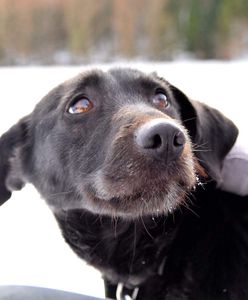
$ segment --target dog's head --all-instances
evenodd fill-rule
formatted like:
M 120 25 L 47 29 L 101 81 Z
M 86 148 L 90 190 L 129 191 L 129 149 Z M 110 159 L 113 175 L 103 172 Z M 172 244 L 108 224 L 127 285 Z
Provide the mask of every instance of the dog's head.
M 182 203 L 195 184 L 197 173 L 202 173 L 202 166 L 210 178 L 218 179 L 223 159 L 234 143 L 237 135 L 237 130 L 233 123 L 217 111 L 200 103 L 191 101 L 179 90 L 155 74 L 147 75 L 141 72 L 129 69 L 113 69 L 107 72 L 98 71 L 88 71 L 62 84 L 50 92 L 36 107 L 33 113 L 21 120 L 0 138 L 0 203 L 5 202 L 11 195 L 11 191 L 21 189 L 25 182 L 31 182 L 54 210 L 80 208 L 99 214 L 113 215 L 131 217 L 167 213 Z

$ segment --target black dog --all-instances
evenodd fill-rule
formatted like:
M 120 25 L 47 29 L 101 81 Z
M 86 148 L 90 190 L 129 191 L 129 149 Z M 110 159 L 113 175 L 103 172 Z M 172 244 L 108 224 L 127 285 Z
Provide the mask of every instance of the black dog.
M 46 200 L 53 211 L 66 240 L 78 255 L 101 271 L 105 281 L 107 298 L 124 299 L 160 300 L 248 299 L 248 199 L 220 191 L 216 186 L 224 158 L 235 142 L 238 132 L 233 123 L 217 111 L 203 104 L 191 101 L 179 90 L 155 74 L 146 75 L 138 71 L 127 69 L 114 69 L 107 72 L 97 71 L 86 72 L 62 84 L 50 92 L 36 107 L 33 113 L 21 120 L 0 138 L 0 204 L 9 199 L 12 191 L 21 189 L 25 182 L 31 182 Z M 199 179 L 205 182 L 203 187 L 199 183 Z

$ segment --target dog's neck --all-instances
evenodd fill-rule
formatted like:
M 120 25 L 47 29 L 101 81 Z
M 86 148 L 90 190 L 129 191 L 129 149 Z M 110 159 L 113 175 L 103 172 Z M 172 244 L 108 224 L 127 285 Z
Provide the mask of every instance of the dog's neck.
M 69 211 L 62 211 L 56 214 L 56 218 L 61 228 L 66 241 L 79 256 L 98 269 L 102 271 L 104 277 L 116 283 L 123 282 L 128 285 L 133 286 L 139 285 L 149 277 L 159 272 L 172 243 L 176 234 L 178 226 L 181 221 L 182 213 L 169 216 L 149 217 L 142 218 L 135 220 L 126 220 L 118 218 L 113 219 L 109 217 L 94 215 L 83 210 L 71 210 Z M 160 242 L 163 238 L 163 243 Z

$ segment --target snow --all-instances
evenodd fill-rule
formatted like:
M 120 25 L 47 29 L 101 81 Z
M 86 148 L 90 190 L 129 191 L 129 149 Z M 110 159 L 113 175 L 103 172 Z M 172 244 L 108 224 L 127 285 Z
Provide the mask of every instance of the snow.
M 82 293 L 99 297 L 104 297 L 103 284 L 100 274 L 77 257 L 65 243 L 51 212 L 32 186 L 28 185 L 21 191 L 13 193 L 12 199 L 0 207 L 0 285 L 6 285 L 10 284 L 40 286 L 60 289 Z M 248 75 L 248 61 L 223 62 L 213 61 L 211 62 L 185 62 L 163 63 L 122 63 L 117 66 L 130 66 L 150 72 L 155 71 L 185 92 L 189 97 L 205 102 L 219 109 L 232 119 L 240 129 L 240 140 L 245 143 L 245 132 L 247 124 L 247 113 L 248 91 L 247 87 Z M 32 111 L 35 104 L 52 88 L 63 81 L 86 69 L 100 66 L 81 66 L 77 67 L 39 67 L 17 68 L 0 68 L 0 80 L 1 84 L 0 93 L 0 135 L 4 132 L 20 118 Z M 114 65 L 104 65 L 100 68 L 106 69 Z

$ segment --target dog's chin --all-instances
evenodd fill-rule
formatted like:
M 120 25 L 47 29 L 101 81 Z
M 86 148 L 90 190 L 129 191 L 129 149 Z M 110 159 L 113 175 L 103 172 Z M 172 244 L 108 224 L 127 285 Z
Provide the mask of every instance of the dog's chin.
M 182 205 L 184 205 L 187 200 L 187 196 L 194 184 L 193 181 L 190 186 L 178 183 L 172 183 L 161 188 L 155 187 L 149 190 L 142 190 L 126 196 L 114 196 L 108 199 L 98 197 L 92 189 L 88 189 L 85 195 L 87 199 L 84 202 L 85 208 L 89 211 L 95 214 L 113 217 L 119 217 L 129 219 L 136 219 L 144 216 L 155 216 L 172 214 Z
M 102 172 L 100 172 L 85 184 L 81 190 L 84 200 L 84 208 L 91 212 L 100 215 L 105 215 L 113 217 L 119 217 L 133 219 L 145 216 L 152 216 L 167 215 L 173 213 L 178 208 L 187 204 L 188 195 L 196 183 L 196 173 L 193 163 L 177 165 L 172 168 L 164 170 L 156 170 L 151 175 L 152 170 L 148 170 L 144 169 L 135 176 L 123 176 L 121 179 L 117 176 L 107 176 Z

